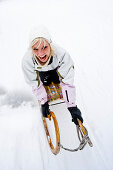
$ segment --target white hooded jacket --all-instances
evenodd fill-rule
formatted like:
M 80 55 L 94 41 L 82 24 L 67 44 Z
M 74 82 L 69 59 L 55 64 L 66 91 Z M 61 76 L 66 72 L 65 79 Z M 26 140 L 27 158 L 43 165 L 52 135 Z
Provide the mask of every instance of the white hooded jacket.
M 54 55 L 52 57 L 51 63 L 50 61 L 47 66 L 43 66 L 41 67 L 36 61 L 32 52 L 32 48 L 28 48 L 28 49 L 24 56 L 22 60 L 22 68 L 26 82 L 29 84 L 33 87 L 37 87 L 42 83 L 38 75 L 38 72 L 41 71 L 47 71 L 52 70 L 56 68 L 57 68 L 57 72 L 60 78 L 60 81 L 64 82 L 62 83 L 73 85 L 74 81 L 74 63 L 71 58 L 67 51 L 57 45 L 52 43 L 52 42 L 47 39 L 49 39 L 49 35 L 42 32 L 41 33 L 41 37 L 45 38 L 49 42 L 51 46 L 53 51 L 54 51 Z M 37 38 L 35 37 L 40 37 L 39 31 L 35 36 L 33 31 L 33 36 L 32 35 L 30 41 L 34 40 L 33 39 L 32 37 Z M 31 45 L 31 42 L 30 43 Z

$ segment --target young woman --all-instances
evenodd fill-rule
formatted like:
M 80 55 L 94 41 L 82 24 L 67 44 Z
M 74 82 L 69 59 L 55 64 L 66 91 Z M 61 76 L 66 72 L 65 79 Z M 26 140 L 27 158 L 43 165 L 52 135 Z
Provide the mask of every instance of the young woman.
M 34 28 L 31 30 L 29 47 L 26 53 L 23 58 L 22 63 L 22 67 L 26 82 L 30 84 L 32 87 L 33 92 L 38 100 L 41 102 L 42 113 L 44 117 L 47 117 L 47 114 L 49 114 L 49 107 L 47 99 L 47 95 L 45 89 L 43 85 L 47 86 L 51 84 L 52 81 L 56 84 L 60 83 L 60 84 L 62 88 L 63 97 L 68 109 L 71 114 L 72 118 L 72 120 L 77 126 L 78 122 L 77 119 L 80 119 L 83 123 L 83 117 L 82 119 L 81 113 L 77 106 L 75 102 L 75 86 L 73 85 L 74 81 L 74 64 L 70 56 L 66 50 L 60 47 L 52 42 L 51 37 L 48 31 L 45 27 L 37 27 L 39 28 Z

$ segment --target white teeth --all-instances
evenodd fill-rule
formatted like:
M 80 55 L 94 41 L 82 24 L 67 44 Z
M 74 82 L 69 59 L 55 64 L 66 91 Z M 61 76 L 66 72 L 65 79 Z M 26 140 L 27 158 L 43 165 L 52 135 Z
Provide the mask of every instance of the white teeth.
M 42 58 L 46 56 L 47 55 L 44 55 L 42 56 L 39 57 Z

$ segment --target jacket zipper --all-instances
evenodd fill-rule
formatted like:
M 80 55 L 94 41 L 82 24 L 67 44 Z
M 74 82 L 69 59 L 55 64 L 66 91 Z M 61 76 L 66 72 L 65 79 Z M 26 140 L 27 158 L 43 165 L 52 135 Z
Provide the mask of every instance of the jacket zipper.
M 67 90 L 65 90 L 67 99 L 68 103 L 69 101 Z

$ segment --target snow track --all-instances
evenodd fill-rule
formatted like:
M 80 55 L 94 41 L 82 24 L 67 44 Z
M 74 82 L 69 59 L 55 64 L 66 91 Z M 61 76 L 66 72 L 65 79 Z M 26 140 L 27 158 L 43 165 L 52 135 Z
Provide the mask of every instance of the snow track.
M 95 128 L 87 123 L 87 127 L 89 131 L 89 135 L 93 141 L 94 147 L 90 148 L 87 144 L 83 151 L 79 151 L 74 153 L 68 152 L 62 149 L 61 149 L 60 153 L 56 156 L 51 153 L 45 134 L 41 118 L 40 112 L 37 106 L 33 107 L 29 104 L 25 104 L 18 107 L 14 108 L 7 106 L 2 106 L 0 109 L 0 168 L 4 170 L 32 170 L 30 169 L 37 170 L 37 169 L 44 170 L 53 170 L 51 169 L 57 170 L 61 169 L 62 170 L 73 170 L 77 168 L 85 170 L 90 169 L 95 170 L 110 169 L 110 165 L 108 166 L 101 146 L 102 142 L 101 137 L 102 134 L 97 138 L 91 128 Z M 65 106 L 65 103 L 60 105 L 54 106 L 51 108 L 55 113 L 58 120 L 61 138 L 61 143 L 67 147 L 75 148 L 78 144 L 78 140 L 76 134 L 76 130 L 75 126 L 71 121 L 70 115 Z

